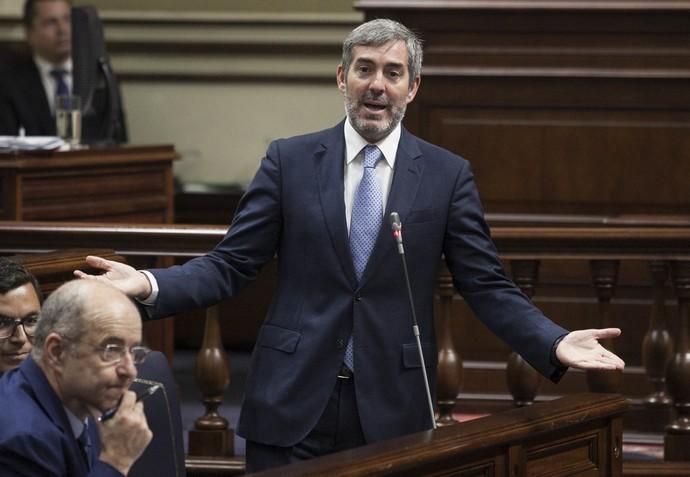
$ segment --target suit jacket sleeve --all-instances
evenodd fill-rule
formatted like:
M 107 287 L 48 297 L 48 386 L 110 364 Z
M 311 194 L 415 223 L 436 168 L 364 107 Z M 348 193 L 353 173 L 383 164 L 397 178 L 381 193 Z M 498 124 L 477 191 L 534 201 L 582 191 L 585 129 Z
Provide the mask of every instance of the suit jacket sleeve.
M 262 266 L 275 256 L 280 238 L 282 223 L 280 196 L 280 166 L 278 160 L 277 143 L 272 143 L 257 173 L 238 206 L 238 210 L 226 235 L 213 250 L 182 265 L 164 269 L 150 270 L 159 284 L 159 294 L 157 302 L 150 314 L 153 319 L 185 311 L 207 307 L 236 294 L 248 283 L 255 279 Z
M 551 361 L 551 352 L 554 342 L 568 331 L 549 320 L 514 284 L 505 274 L 485 220 L 477 189 L 469 163 L 465 163 L 457 179 L 454 196 L 450 205 L 448 227 L 444 243 L 444 254 L 456 287 L 473 311 L 491 331 L 502 339 L 542 374 L 556 381 L 565 373 L 565 369 L 557 366 Z

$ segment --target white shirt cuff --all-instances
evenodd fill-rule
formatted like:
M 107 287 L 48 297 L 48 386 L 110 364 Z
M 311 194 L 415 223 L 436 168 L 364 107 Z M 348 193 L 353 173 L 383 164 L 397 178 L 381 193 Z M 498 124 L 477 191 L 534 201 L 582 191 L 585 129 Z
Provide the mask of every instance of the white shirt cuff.
M 155 276 L 148 271 L 144 270 L 138 271 L 143 274 L 148 280 L 150 284 L 151 288 L 151 293 L 148 297 L 141 299 L 136 298 L 138 302 L 146 306 L 155 306 L 159 292 L 159 288 Z

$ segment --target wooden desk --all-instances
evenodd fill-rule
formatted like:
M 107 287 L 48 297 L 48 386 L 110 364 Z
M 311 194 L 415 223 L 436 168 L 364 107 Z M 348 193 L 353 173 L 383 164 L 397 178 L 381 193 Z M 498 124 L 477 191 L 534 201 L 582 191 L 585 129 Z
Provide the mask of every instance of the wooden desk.
M 496 414 L 469 422 L 405 436 L 251 475 L 266 477 L 328 476 L 333 477 L 402 477 L 443 476 L 468 477 L 509 476 L 513 477 L 594 476 L 620 477 L 622 473 L 622 416 L 630 406 L 623 397 L 617 395 L 583 393 L 548 402 Z
M 173 223 L 173 180 L 172 163 L 177 157 L 173 146 L 132 146 L 34 154 L 0 155 L 0 219 L 30 221 L 53 220 L 158 223 Z

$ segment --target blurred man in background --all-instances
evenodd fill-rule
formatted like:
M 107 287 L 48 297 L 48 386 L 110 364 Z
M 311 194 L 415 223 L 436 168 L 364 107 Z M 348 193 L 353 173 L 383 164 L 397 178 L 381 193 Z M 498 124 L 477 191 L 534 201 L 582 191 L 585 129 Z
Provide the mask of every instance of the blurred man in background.
M 70 94 L 72 89 L 71 30 L 71 2 L 67 0 L 26 0 L 22 19 L 27 42 L 31 50 L 31 56 L 20 56 L 6 66 L 0 78 L 0 135 L 17 135 L 21 127 L 26 135 L 56 135 L 56 129 L 54 116 L 55 106 L 55 97 L 60 94 Z
M 55 105 L 57 96 L 74 94 L 74 80 L 72 54 L 72 27 L 71 16 L 72 2 L 68 0 L 26 0 L 24 6 L 22 20 L 30 55 L 20 55 L 0 67 L 0 135 L 56 136 Z M 121 127 L 112 138 L 100 137 L 85 130 L 83 139 L 86 143 L 112 140 L 119 143 L 128 141 L 121 104 L 119 110 L 119 123 Z M 101 119 L 108 111 L 102 107 L 96 107 L 93 113 Z

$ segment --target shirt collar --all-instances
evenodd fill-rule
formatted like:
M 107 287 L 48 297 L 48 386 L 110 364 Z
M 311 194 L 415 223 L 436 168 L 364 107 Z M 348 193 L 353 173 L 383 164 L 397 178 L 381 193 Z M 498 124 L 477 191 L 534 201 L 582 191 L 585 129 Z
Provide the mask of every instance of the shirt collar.
M 346 164 L 350 164 L 357 156 L 363 148 L 369 144 L 353 127 L 348 117 L 344 126 L 344 132 L 346 147 Z M 391 169 L 394 168 L 394 164 L 401 135 L 401 126 L 399 122 L 394 129 L 383 139 L 375 144 L 381 151 L 385 160 Z
M 51 70 L 56 69 L 60 69 L 64 70 L 68 73 L 71 73 L 72 69 L 72 59 L 70 58 L 62 64 L 53 64 L 47 61 L 38 55 L 34 55 L 33 57 L 36 65 L 40 72 L 45 75 L 49 75 Z
M 81 435 L 83 431 L 85 426 L 85 422 L 78 419 L 70 410 L 65 407 L 65 410 L 72 430 L 74 434 L 75 438 L 77 438 Z

